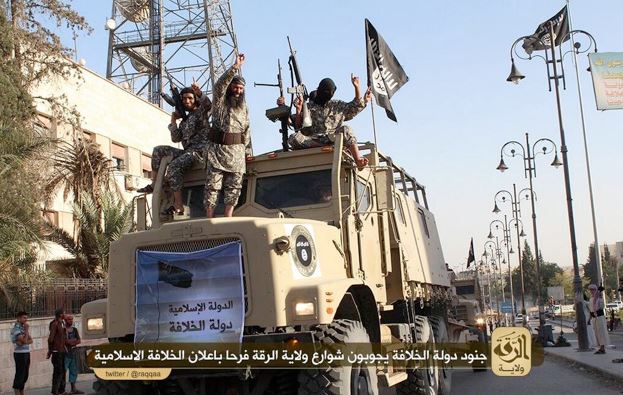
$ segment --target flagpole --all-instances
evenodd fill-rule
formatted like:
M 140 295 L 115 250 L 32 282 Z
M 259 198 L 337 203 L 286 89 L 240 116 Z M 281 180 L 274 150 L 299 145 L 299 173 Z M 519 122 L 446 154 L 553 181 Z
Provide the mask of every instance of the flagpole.
M 377 137 L 375 120 L 374 105 L 374 96 L 372 95 L 371 101 L 370 103 L 372 118 L 373 133 L 374 139 L 374 143 L 377 150 L 378 152 L 378 146 Z
M 594 241 L 594 255 L 597 272 L 597 279 L 601 286 L 604 282 L 603 277 L 601 257 L 599 247 L 595 207 L 594 202 L 591 171 L 590 168 L 588 147 L 585 121 L 579 74 L 579 69 L 575 44 L 574 34 L 570 32 L 570 40 L 572 45 L 573 61 L 575 67 L 576 81 L 579 103 L 581 121 L 584 147 L 587 173 L 588 181 L 591 210 Z M 573 32 L 571 13 L 570 1 L 566 0 L 569 22 L 569 31 Z M 610 347 L 611 343 L 608 333 L 606 333 L 606 342 Z M 605 301 L 605 291 L 602 291 L 602 296 Z M 595 51 L 597 51 L 596 42 L 594 42 L 595 46 Z
M 594 252 L 597 270 L 597 278 L 599 283 L 603 284 L 602 266 L 601 263 L 597 230 L 595 210 L 593 195 L 592 180 L 589 161 L 589 155 L 587 141 L 585 121 L 579 76 L 577 56 L 575 49 L 575 45 L 574 34 L 570 34 L 570 38 L 572 46 L 572 50 L 575 69 L 577 87 L 583 135 L 584 147 L 588 180 L 590 200 L 591 205 L 592 221 L 594 237 Z M 568 13 L 569 19 L 569 30 L 572 31 L 572 22 L 570 5 L 570 1 L 567 0 Z

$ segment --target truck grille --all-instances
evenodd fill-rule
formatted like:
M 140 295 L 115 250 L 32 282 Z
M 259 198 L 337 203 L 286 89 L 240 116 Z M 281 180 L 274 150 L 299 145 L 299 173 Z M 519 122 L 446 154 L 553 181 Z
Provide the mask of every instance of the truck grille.
M 198 251 L 216 247 L 233 242 L 240 241 L 240 239 L 235 237 L 226 238 L 188 241 L 139 247 L 138 250 L 145 251 L 169 252 L 180 253 L 185 253 Z M 248 299 L 247 282 L 243 246 L 242 248 L 242 255 L 241 259 L 242 263 L 243 283 L 245 314 L 248 312 Z

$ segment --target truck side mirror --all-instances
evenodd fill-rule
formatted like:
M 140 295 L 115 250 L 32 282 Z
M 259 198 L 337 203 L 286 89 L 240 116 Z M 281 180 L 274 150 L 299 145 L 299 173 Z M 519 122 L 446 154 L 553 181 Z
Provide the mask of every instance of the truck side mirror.
M 393 181 L 393 174 L 391 169 L 387 167 L 383 167 L 374 169 L 374 174 L 376 190 L 376 195 L 377 211 L 392 211 L 395 207 L 392 191 Z

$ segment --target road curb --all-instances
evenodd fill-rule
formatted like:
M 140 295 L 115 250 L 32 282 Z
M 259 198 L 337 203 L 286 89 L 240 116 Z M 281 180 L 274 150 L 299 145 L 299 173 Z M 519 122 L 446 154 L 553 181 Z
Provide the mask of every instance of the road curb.
M 580 361 L 576 359 L 561 355 L 548 352 L 546 348 L 544 351 L 545 356 L 548 356 L 554 359 L 567 362 L 591 372 L 598 374 L 610 380 L 614 381 L 623 385 L 623 374 L 619 375 L 615 374 L 599 368 L 588 363 Z

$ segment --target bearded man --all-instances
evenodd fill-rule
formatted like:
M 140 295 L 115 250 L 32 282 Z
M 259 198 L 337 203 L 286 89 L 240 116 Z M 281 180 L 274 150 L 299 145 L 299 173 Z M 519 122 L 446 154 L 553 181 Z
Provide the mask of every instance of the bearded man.
M 245 60 L 244 54 L 238 54 L 235 62 L 219 79 L 215 84 L 213 90 L 212 125 L 208 137 L 209 142 L 206 155 L 207 165 L 204 201 L 207 218 L 213 218 L 219 192 L 223 190 L 225 209 L 224 216 L 231 217 L 241 192 L 243 176 L 246 169 L 245 158 L 252 155 L 249 116 L 244 94 L 245 88 L 245 81 L 243 77 L 237 74 Z
M 294 125 L 298 131 L 289 137 L 288 142 L 293 149 L 302 149 L 335 144 L 335 133 L 344 133 L 344 144 L 352 155 L 360 170 L 368 164 L 368 159 L 360 155 L 356 138 L 351 127 L 342 123 L 352 119 L 363 110 L 371 99 L 371 91 L 369 87 L 363 98 L 361 97 L 359 77 L 351 75 L 351 81 L 355 90 L 355 98 L 349 102 L 338 100 L 331 100 L 337 88 L 335 84 L 329 77 L 321 80 L 316 91 L 311 93 L 308 107 L 312 123 L 310 127 L 302 128 L 302 100 L 299 96 L 295 101 L 296 113 Z M 283 102 L 283 98 L 279 98 L 278 103 Z

